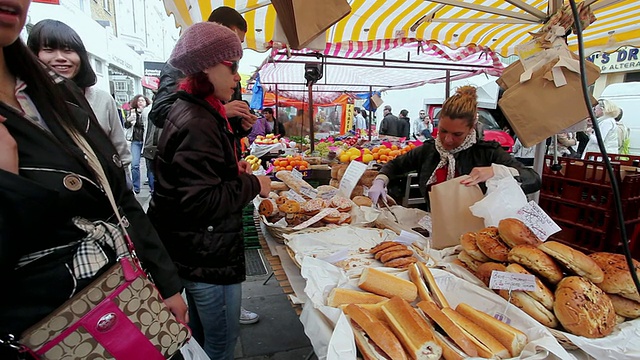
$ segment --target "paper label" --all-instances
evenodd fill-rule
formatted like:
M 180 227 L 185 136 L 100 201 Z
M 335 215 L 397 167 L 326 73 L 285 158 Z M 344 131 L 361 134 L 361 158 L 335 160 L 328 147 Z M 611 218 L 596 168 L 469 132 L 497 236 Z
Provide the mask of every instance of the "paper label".
M 305 186 L 300 189 L 300 193 L 305 196 L 306 196 L 312 199 L 316 198 L 318 194 L 318 191 L 315 189 Z
M 320 197 L 325 200 L 329 200 L 335 196 L 338 192 L 340 190 L 336 189 L 334 190 L 332 190 L 322 193 Z
M 303 174 L 296 169 L 294 167 L 291 171 L 291 175 L 292 174 L 294 178 L 301 179 L 302 181 L 303 177 Z
M 289 191 L 284 192 L 284 194 L 288 199 L 298 201 L 296 202 L 302 203 L 306 202 L 306 199 L 304 197 L 292 190 L 287 190 Z
M 529 291 L 535 291 L 536 287 L 535 276 L 530 274 L 524 274 L 504 272 L 493 270 L 491 275 L 489 287 L 491 289 L 514 290 Z
M 367 165 L 358 161 L 351 161 L 340 182 L 339 188 L 344 196 L 350 198 L 353 190 L 366 170 L 367 169 Z
M 368 196 L 369 190 L 369 188 L 368 187 L 363 185 L 363 196 Z
M 516 217 L 526 225 L 543 241 L 547 240 L 552 235 L 562 230 L 534 201 L 530 201 L 527 205 L 517 211 Z
M 294 227 L 293 230 L 301 230 L 306 228 L 319 221 L 329 214 L 336 209 L 330 208 L 326 208 L 322 210 L 317 214 L 311 218 L 304 222 Z
M 505 314 L 499 313 L 495 313 L 494 316 L 496 319 L 508 325 L 512 324 L 511 323 L 511 319 Z

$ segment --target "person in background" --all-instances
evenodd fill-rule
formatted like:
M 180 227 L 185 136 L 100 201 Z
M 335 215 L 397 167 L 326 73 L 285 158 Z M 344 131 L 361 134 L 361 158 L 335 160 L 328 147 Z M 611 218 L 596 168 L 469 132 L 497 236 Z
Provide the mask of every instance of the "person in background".
M 597 117 L 597 124 L 592 125 L 599 127 L 607 154 L 617 154 L 619 146 L 618 139 L 618 134 L 615 119 L 620 114 L 620 108 L 612 102 L 606 99 L 601 99 L 595 107 L 595 114 Z M 592 152 L 597 153 L 601 153 L 594 130 L 590 128 L 589 140 L 582 155 L 582 159 L 585 159 L 587 153 Z
M 515 143 L 512 149 L 514 158 L 524 165 L 529 167 L 533 166 L 535 155 L 535 146 L 531 147 L 525 147 L 520 141 L 518 137 L 516 137 Z
M 269 108 L 265 108 L 263 111 L 263 117 L 258 118 L 258 119 L 252 128 L 251 132 L 248 136 L 249 142 L 252 144 L 259 135 L 265 136 L 267 134 L 272 134 L 276 135 L 280 137 L 284 137 L 286 133 L 284 125 L 275 118 L 274 115 L 273 109 Z
M 0 281 L 8 292 L 2 297 L 0 309 L 0 338 L 6 340 L 9 333 L 19 339 L 24 331 L 44 318 L 99 277 L 102 273 L 116 263 L 113 249 L 104 245 L 91 264 L 84 263 L 80 244 L 81 240 L 91 241 L 87 233 L 75 225 L 80 217 L 99 227 L 117 229 L 109 200 L 101 188 L 97 169 L 104 173 L 104 183 L 108 182 L 116 204 L 128 221 L 129 233 L 143 267 L 150 273 L 166 304 L 179 321 L 188 321 L 186 305 L 181 295 L 182 284 L 166 250 L 134 195 L 127 188 L 122 163 L 114 160 L 119 156 L 110 139 L 99 125 L 82 89 L 43 65 L 18 36 L 26 21 L 30 0 L 22 0 L 6 5 L 12 12 L 4 11 L 0 35 L 0 111 Z M 0 359 L 18 359 L 28 355 L 5 345 L 0 345 Z M 91 270 L 79 275 L 71 269 L 88 265 Z M 114 333 L 114 342 L 123 341 L 126 333 Z
M 420 135 L 427 139 L 433 138 L 432 134 L 433 130 L 433 124 L 429 116 L 427 116 L 425 111 L 421 110 L 419 113 L 419 118 L 414 121 L 414 125 L 413 127 L 414 131 L 413 136 L 416 140 Z
M 409 138 L 410 134 L 410 130 L 411 124 L 410 118 L 408 116 L 408 110 L 404 109 L 400 112 L 399 120 L 401 121 L 401 128 L 400 133 L 402 137 Z
M 128 146 L 119 112 L 114 99 L 109 93 L 96 87 L 97 77 L 90 64 L 88 53 L 79 35 L 69 26 L 59 21 L 47 19 L 36 23 L 29 33 L 27 44 L 30 49 L 37 57 L 60 75 L 74 82 L 83 92 L 102 128 L 110 138 L 118 153 L 119 159 L 124 166 L 127 177 L 127 182 L 131 189 L 131 176 L 129 170 L 129 165 L 133 159 Z
M 150 122 L 148 116 L 152 107 L 146 106 L 142 113 L 142 120 L 145 125 L 146 123 L 146 132 L 144 140 L 144 144 L 142 153 L 142 157 L 144 157 L 147 171 L 148 184 L 150 189 L 150 193 L 152 196 L 154 192 L 155 172 L 155 166 L 154 161 L 157 150 L 157 147 L 162 130 L 162 129 L 155 126 L 151 120 Z
M 619 148 L 618 150 L 618 154 L 622 154 L 626 155 L 630 153 L 630 129 L 621 121 L 623 116 L 623 111 L 621 107 L 620 109 L 619 116 L 615 117 L 617 128 L 616 126 L 618 137 L 618 144 Z
M 252 175 L 250 163 L 237 160 L 236 138 L 226 116 L 224 102 L 229 100 L 240 77 L 238 73 L 238 63 L 243 53 L 241 44 L 235 33 L 226 27 L 210 22 L 201 22 L 188 27 L 178 41 L 168 62 L 188 76 L 180 83 L 176 99 L 167 117 L 159 143 L 156 158 L 156 187 L 148 213 L 177 267 L 185 287 L 190 316 L 189 324 L 194 336 L 211 359 L 232 359 L 238 334 L 242 292 L 241 283 L 246 279 L 243 236 L 242 209 L 258 194 L 266 198 L 270 193 L 270 177 Z
M 362 115 L 361 113 L 361 109 L 358 107 L 354 107 L 354 120 L 353 118 L 354 129 L 358 134 L 360 130 L 366 130 L 366 123 L 365 119 Z
M 386 187 L 390 180 L 396 177 L 401 177 L 412 171 L 418 172 L 420 190 L 426 201 L 425 209 L 430 210 L 428 193 L 432 185 L 438 184 L 461 175 L 470 175 L 461 183 L 467 186 L 479 185 L 486 192 L 485 182 L 496 175 L 501 177 L 512 176 L 518 180 L 525 193 L 532 193 L 540 189 L 541 181 L 540 176 L 533 170 L 525 167 L 502 149 L 498 142 L 480 140 L 475 129 L 477 118 L 477 97 L 476 88 L 472 86 L 464 86 L 457 89 L 456 94 L 446 100 L 440 113 L 439 130 L 435 141 L 427 141 L 422 145 L 392 160 L 383 166 L 368 194 L 375 204 L 381 196 L 386 196 Z
M 384 110 L 383 108 L 384 117 L 380 123 L 379 132 L 380 135 L 386 135 L 398 137 L 404 136 L 401 131 L 403 127 L 400 121 L 396 116 L 392 114 L 392 109 L 390 105 L 385 105 Z
M 131 143 L 130 147 L 132 156 L 131 169 L 133 190 L 136 194 L 140 193 L 141 180 L 140 177 L 140 163 L 143 147 L 145 131 L 145 121 L 143 117 L 144 109 L 150 105 L 149 99 L 142 95 L 136 95 L 130 103 L 131 111 L 125 122 L 125 127 L 127 130 L 127 138 Z
M 561 133 L 557 135 L 557 148 L 558 156 L 563 157 L 579 157 L 577 152 L 573 148 L 577 143 L 576 136 L 572 133 Z M 551 143 L 548 148 L 547 153 L 549 155 L 554 155 L 555 150 L 553 144 Z

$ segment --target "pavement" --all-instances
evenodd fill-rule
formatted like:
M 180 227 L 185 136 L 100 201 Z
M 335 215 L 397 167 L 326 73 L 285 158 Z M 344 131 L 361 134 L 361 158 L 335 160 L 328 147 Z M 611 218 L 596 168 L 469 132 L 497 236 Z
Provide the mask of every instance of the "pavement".
M 310 342 L 304 332 L 303 327 L 289 301 L 275 278 L 271 278 L 267 283 L 263 285 L 271 272 L 268 262 L 265 260 L 266 273 L 264 275 L 248 276 L 242 286 L 243 290 L 242 304 L 244 308 L 259 314 L 260 320 L 257 324 L 241 325 L 240 336 L 235 351 L 235 359 L 244 360 L 312 360 L 317 359 Z M 149 185 L 142 185 L 140 193 L 135 196 L 146 211 L 150 198 Z M 142 181 L 146 181 L 146 170 L 141 168 Z M 145 162 L 140 162 L 142 168 Z

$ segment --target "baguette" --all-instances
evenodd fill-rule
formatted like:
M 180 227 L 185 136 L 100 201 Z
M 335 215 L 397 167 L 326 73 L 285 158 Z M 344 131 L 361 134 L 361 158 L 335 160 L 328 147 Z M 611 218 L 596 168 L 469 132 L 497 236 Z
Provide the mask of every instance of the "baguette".
M 330 293 L 327 300 L 327 305 L 331 307 L 338 307 L 344 304 L 374 304 L 388 299 L 389 298 L 366 292 L 341 288 L 333 288 Z
M 313 189 L 311 185 L 304 180 L 296 177 L 290 171 L 282 170 L 276 173 L 276 178 L 282 181 L 291 189 L 300 194 L 301 188 L 307 187 Z M 310 198 L 303 194 L 302 194 L 306 198 Z
M 456 308 L 456 311 L 470 320 L 474 323 L 480 325 L 497 339 L 500 343 L 506 347 L 512 357 L 518 357 L 524 348 L 528 340 L 526 334 L 519 330 L 499 320 L 464 303 L 460 303 Z
M 435 302 L 431 295 L 429 290 L 427 287 L 421 274 L 417 264 L 413 264 L 408 268 L 410 280 L 416 285 L 418 292 L 419 296 L 421 300 L 431 302 L 435 304 Z
M 463 329 L 464 329 L 476 346 L 479 356 L 485 358 L 492 358 L 497 357 L 505 359 L 509 357 L 509 350 L 488 332 L 481 327 L 454 310 L 450 308 L 443 308 L 442 311 L 446 316 Z
M 446 299 L 440 290 L 431 272 L 427 266 L 422 262 L 417 263 L 421 273 L 426 282 L 427 287 L 434 296 L 437 303 L 441 308 L 450 307 Z
M 466 335 L 464 331 L 449 318 L 433 303 L 426 301 L 422 301 L 416 305 L 443 330 L 455 343 L 460 349 L 469 356 L 474 357 L 478 356 L 478 353 L 471 339 Z
M 361 275 L 358 285 L 361 289 L 383 296 L 388 297 L 398 296 L 408 301 L 414 301 L 417 297 L 417 289 L 415 285 L 409 281 L 402 279 L 390 274 L 381 271 L 374 268 L 366 267 Z
M 355 304 L 357 305 L 363 309 L 367 311 L 376 318 L 381 321 L 386 322 L 386 318 L 382 310 L 382 305 L 384 305 L 388 300 L 389 299 L 373 304 Z M 351 304 L 343 304 L 339 306 L 339 308 L 344 311 L 346 307 Z
M 390 329 L 366 310 L 354 304 L 349 304 L 344 310 L 345 314 L 351 321 L 354 334 L 358 340 L 356 342 L 358 347 L 363 355 L 371 353 L 379 349 L 388 357 L 392 359 L 406 360 L 408 359 L 398 339 Z M 375 346 L 370 345 L 371 340 Z
M 446 337 L 438 332 L 435 332 L 436 337 L 435 338 L 438 344 L 442 349 L 442 357 L 446 360 L 463 360 L 468 358 L 468 355 L 458 348 Z
M 442 349 L 435 339 L 434 331 L 430 327 L 424 318 L 423 318 L 404 300 L 399 297 L 393 297 L 381 307 L 391 328 L 411 357 L 415 360 L 439 359 L 442 354 Z

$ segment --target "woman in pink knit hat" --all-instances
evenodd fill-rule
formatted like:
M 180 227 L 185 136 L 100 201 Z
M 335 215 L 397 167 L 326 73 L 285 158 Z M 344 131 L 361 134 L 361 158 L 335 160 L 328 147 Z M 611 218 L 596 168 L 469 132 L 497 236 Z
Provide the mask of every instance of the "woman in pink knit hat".
M 240 78 L 238 74 L 238 63 L 243 53 L 240 41 L 234 32 L 218 24 L 207 22 L 191 25 L 179 39 L 169 60 L 170 64 L 184 72 L 187 76 L 178 87 L 177 100 L 170 110 L 158 146 L 156 161 L 156 186 L 149 214 L 174 262 L 185 287 L 189 306 L 190 322 L 194 337 L 202 346 L 211 359 L 232 359 L 238 334 L 241 298 L 241 284 L 245 279 L 245 264 L 242 231 L 242 208 L 257 195 L 268 196 L 270 189 L 270 178 L 263 176 L 253 176 L 247 163 L 238 163 L 234 145 L 235 137 L 226 115 L 223 102 L 230 99 Z

